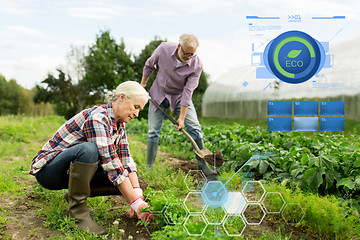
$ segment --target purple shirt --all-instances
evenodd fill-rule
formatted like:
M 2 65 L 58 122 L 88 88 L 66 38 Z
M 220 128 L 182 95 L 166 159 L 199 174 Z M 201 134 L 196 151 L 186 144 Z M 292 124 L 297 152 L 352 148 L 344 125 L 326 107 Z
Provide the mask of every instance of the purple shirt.
M 173 111 L 178 103 L 182 106 L 189 106 L 190 104 L 193 92 L 197 87 L 199 83 L 199 79 L 202 71 L 202 64 L 198 56 L 194 56 L 186 63 L 181 62 L 181 64 L 177 67 L 176 51 L 177 47 L 177 43 L 171 43 L 163 42 L 156 48 L 151 57 L 147 59 L 143 71 L 143 75 L 149 77 L 158 66 L 159 70 L 155 80 L 151 87 L 150 92 L 151 97 L 159 104 L 166 98 L 170 101 L 170 109 Z M 152 107 L 155 111 L 157 107 L 153 106 Z

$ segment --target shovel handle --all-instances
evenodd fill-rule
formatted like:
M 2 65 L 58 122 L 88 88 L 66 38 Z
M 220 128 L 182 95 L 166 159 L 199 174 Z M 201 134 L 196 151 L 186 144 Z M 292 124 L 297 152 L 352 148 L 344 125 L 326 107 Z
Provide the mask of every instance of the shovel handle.
M 149 100 L 166 116 L 173 124 L 177 126 L 179 125 L 177 121 L 166 112 L 156 101 L 151 98 Z M 200 151 L 199 147 L 198 146 L 192 137 L 189 135 L 183 127 L 181 130 L 185 135 L 192 143 L 192 144 L 196 151 Z
M 200 150 L 196 142 L 195 141 L 183 127 L 181 130 L 185 135 L 192 143 L 192 144 L 195 149 L 195 150 L 199 152 Z
M 151 98 L 150 97 L 150 101 L 165 115 L 173 124 L 178 126 L 178 122 L 168 114 L 169 113 L 165 111 L 156 101 Z

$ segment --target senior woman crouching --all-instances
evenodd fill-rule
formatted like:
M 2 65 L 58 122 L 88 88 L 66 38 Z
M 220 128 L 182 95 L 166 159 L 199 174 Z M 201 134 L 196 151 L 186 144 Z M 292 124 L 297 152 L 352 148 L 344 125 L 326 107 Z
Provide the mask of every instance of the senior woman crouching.
M 149 98 L 148 94 L 141 85 L 133 81 L 129 81 L 120 84 L 114 91 L 108 92 L 107 97 L 108 104 L 103 105 L 83 110 L 67 121 L 59 128 L 51 139 L 45 144 L 32 161 L 30 173 L 35 176 L 40 185 L 50 190 L 69 189 L 64 197 L 68 201 L 70 216 L 75 218 L 80 229 L 87 230 L 93 233 L 104 234 L 105 230 L 102 226 L 98 226 L 90 217 L 86 201 L 87 197 L 114 195 L 123 195 L 130 204 L 131 209 L 137 213 L 138 218 L 143 220 L 154 217 L 148 212 L 139 213 L 141 209 L 149 207 L 145 201 L 137 178 L 136 165 L 130 154 L 125 128 L 125 123 L 138 116 L 139 111 L 143 109 Z

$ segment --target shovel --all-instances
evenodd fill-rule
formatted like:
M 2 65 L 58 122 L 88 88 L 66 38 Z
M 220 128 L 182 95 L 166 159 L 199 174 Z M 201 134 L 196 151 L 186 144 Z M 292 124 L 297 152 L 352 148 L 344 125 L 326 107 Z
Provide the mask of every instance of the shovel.
M 220 167 L 223 163 L 224 159 L 222 155 L 219 151 L 215 151 L 215 153 L 212 153 L 209 149 L 205 148 L 204 149 L 200 149 L 195 141 L 183 127 L 181 131 L 191 142 L 193 146 L 193 150 L 198 157 L 204 160 L 213 166 Z M 178 122 L 167 113 L 156 101 L 151 98 L 150 97 L 150 101 L 170 120 L 173 124 L 178 126 Z

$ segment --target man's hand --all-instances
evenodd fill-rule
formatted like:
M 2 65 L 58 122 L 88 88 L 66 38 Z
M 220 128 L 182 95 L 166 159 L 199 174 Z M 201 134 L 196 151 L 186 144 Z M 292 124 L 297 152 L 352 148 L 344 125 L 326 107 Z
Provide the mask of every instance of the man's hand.
M 147 81 L 149 77 L 148 77 L 144 75 L 143 74 L 142 79 L 140 85 L 145 88 L 146 86 Z
M 178 127 L 176 124 L 175 127 L 176 129 L 180 131 L 181 131 L 182 128 L 184 128 L 184 119 L 179 118 L 177 121 L 178 123 Z
M 177 121 L 178 122 L 178 126 L 175 126 L 176 129 L 180 131 L 181 131 L 182 128 L 184 128 L 184 122 L 186 117 L 187 109 L 188 111 L 188 106 L 181 106 L 180 108 L 180 112 L 179 117 Z

